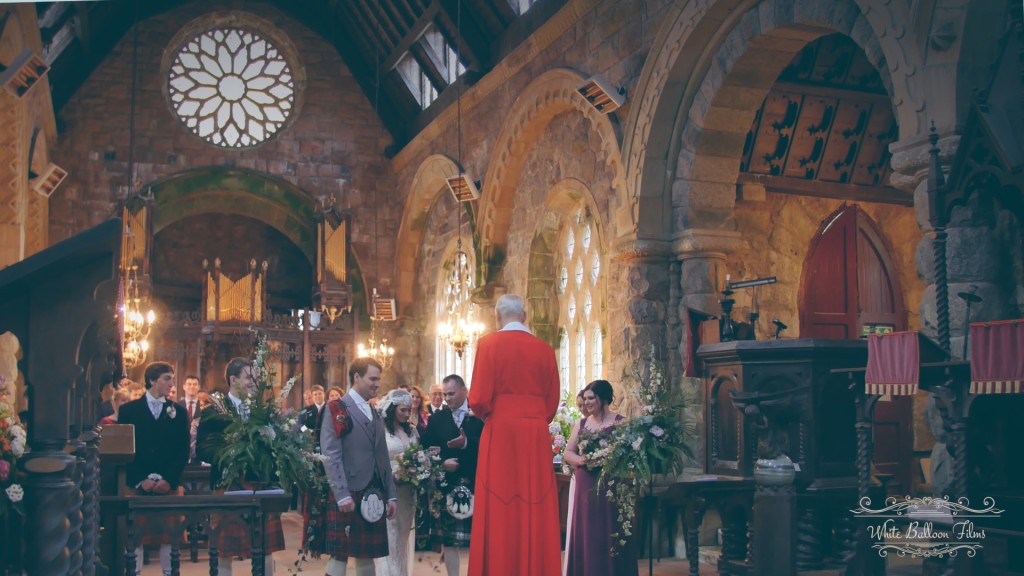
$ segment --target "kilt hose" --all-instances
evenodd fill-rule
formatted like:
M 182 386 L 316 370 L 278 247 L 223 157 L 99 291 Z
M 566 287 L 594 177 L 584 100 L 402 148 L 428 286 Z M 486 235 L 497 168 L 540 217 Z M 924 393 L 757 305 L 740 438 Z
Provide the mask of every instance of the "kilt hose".
M 386 517 L 371 525 L 364 519 L 358 510 L 362 495 L 362 491 L 351 493 L 357 508 L 351 512 L 344 513 L 339 510 L 332 490 L 327 495 L 326 501 L 312 502 L 312 496 L 308 497 L 304 509 L 304 533 L 309 553 L 314 557 L 324 554 L 341 559 L 350 557 L 359 558 L 381 558 L 389 555 Z
M 233 516 L 214 515 L 210 520 L 216 523 L 214 528 L 219 556 L 231 558 L 247 558 L 251 556 L 251 543 L 249 526 L 241 517 Z M 285 544 L 283 528 L 279 513 L 271 513 L 266 515 L 264 522 L 264 553 L 269 556 L 273 552 L 285 549 Z

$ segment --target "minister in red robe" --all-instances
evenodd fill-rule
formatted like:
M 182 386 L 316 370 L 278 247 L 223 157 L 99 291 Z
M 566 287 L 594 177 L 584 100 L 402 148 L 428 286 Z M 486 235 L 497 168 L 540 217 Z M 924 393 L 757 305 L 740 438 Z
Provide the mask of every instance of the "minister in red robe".
M 501 330 L 483 337 L 478 342 L 469 404 L 474 414 L 485 421 L 479 451 L 468 576 L 556 576 L 560 574 L 560 533 L 557 492 L 548 426 L 557 409 L 560 393 L 558 370 L 553 349 L 531 333 L 524 324 L 526 318 L 523 298 L 507 294 L 498 300 L 496 307 L 497 322 Z

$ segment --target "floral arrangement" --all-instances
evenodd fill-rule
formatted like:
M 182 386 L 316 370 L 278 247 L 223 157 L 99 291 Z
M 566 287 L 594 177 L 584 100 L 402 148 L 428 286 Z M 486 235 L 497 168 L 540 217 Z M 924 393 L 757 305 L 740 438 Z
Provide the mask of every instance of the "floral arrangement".
M 0 375 L 0 490 L 0 516 L 6 515 L 8 508 L 22 514 L 22 500 L 24 496 L 24 491 L 21 485 L 17 483 L 17 459 L 24 454 L 26 442 L 26 431 L 19 421 L 15 410 L 10 401 L 10 393 L 5 376 Z
M 572 429 L 576 422 L 582 418 L 582 413 L 575 407 L 575 398 L 571 392 L 567 392 L 560 404 L 552 421 L 549 425 L 549 434 L 551 438 L 553 460 L 555 464 L 561 464 L 564 473 L 570 473 L 569 465 L 563 463 L 562 457 L 568 440 L 571 435 Z
M 273 392 L 277 374 L 267 364 L 269 352 L 266 336 L 259 336 L 252 365 L 252 375 L 257 391 L 242 400 L 244 416 L 226 407 L 230 400 L 220 393 L 210 396 L 216 412 L 212 417 L 225 419 L 229 421 L 220 438 L 213 438 L 216 463 L 223 472 L 218 486 L 225 487 L 254 483 L 281 486 L 287 493 L 293 486 L 312 491 L 325 481 L 318 465 L 325 457 L 314 453 L 313 440 L 311 436 L 300 431 L 295 410 L 281 408 L 298 378 L 289 379 L 275 396 Z
M 397 468 L 394 473 L 394 482 L 409 484 L 419 489 L 426 489 L 430 481 L 439 477 L 442 470 L 439 456 L 423 448 L 419 444 L 414 442 L 396 459 Z
M 645 366 L 638 361 L 629 369 L 624 379 L 639 408 L 629 419 L 616 427 L 610 436 L 599 438 L 581 434 L 581 454 L 586 454 L 588 467 L 599 468 L 598 489 L 605 490 L 610 501 L 619 511 L 620 526 L 611 534 L 614 541 L 623 546 L 632 534 L 636 515 L 636 501 L 642 485 L 652 482 L 654 474 L 678 474 L 682 472 L 684 458 L 694 458 L 689 443 L 695 435 L 695 423 L 685 420 L 683 409 L 695 400 L 666 383 L 661 365 L 656 359 L 652 347 Z

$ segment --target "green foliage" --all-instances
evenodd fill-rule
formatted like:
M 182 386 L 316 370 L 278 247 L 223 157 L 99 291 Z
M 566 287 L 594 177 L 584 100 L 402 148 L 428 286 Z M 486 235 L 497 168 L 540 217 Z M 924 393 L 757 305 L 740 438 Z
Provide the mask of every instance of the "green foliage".
M 608 498 L 618 509 L 620 526 L 611 536 L 623 546 L 632 534 L 635 521 L 637 497 L 642 487 L 651 481 L 655 474 L 677 475 L 682 472 L 685 459 L 694 457 L 691 446 L 695 431 L 694 424 L 685 420 L 684 409 L 693 401 L 665 380 L 662 366 L 656 359 L 652 348 L 645 363 L 636 361 L 626 374 L 624 379 L 638 405 L 636 412 L 628 421 L 617 426 L 608 438 L 599 438 L 589 433 L 580 433 L 581 454 L 585 455 L 588 468 L 600 468 L 597 490 L 605 490 Z
M 210 437 L 216 463 L 222 471 L 219 487 L 231 487 L 253 483 L 264 485 L 278 485 L 287 491 L 296 486 L 305 491 L 319 490 L 325 482 L 321 469 L 322 455 L 314 454 L 313 437 L 300 431 L 295 410 L 281 408 L 298 377 L 290 379 L 275 397 L 273 391 L 276 375 L 267 364 L 268 348 L 266 336 L 259 336 L 251 372 L 257 388 L 252 394 L 242 399 L 242 414 L 227 408 L 228 399 L 219 393 L 212 397 L 216 412 L 206 417 L 228 421 L 220 438 Z

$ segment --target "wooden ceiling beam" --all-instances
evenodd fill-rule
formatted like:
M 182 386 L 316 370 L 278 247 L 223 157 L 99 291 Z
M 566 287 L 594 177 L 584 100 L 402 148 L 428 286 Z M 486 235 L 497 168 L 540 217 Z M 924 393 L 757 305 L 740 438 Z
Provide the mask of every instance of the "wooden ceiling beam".
M 414 21 L 407 21 L 405 17 L 401 12 L 394 1 L 383 1 L 376 3 L 382 14 L 382 18 L 389 22 L 395 30 L 399 38 L 403 38 Z
M 868 202 L 890 204 L 910 207 L 913 206 L 913 197 L 897 189 L 886 186 L 869 186 L 841 183 L 748 173 L 740 173 L 737 179 L 738 184 L 755 184 L 763 186 L 767 192 L 827 198 L 856 202 Z
M 448 34 L 457 44 L 456 49 L 467 68 L 482 72 L 490 68 L 490 44 L 481 34 L 478 23 L 474 22 L 471 12 L 462 6 L 461 23 L 458 14 L 458 0 L 433 0 L 441 6 L 439 15 L 440 22 Z
M 389 71 L 395 68 L 404 56 L 412 47 L 434 23 L 439 8 L 436 4 L 432 4 L 419 18 L 409 30 L 392 52 L 388 55 L 382 66 L 383 70 Z
M 373 27 L 378 32 L 377 36 L 383 40 L 382 47 L 387 48 L 381 52 L 387 53 L 393 50 L 394 46 L 402 36 L 391 26 L 385 26 L 380 16 L 373 7 L 365 0 L 353 0 L 353 2 L 364 14 Z
M 380 51 L 380 46 L 386 42 L 386 39 L 380 37 L 380 30 L 373 26 L 364 14 L 353 4 L 352 0 L 345 1 L 346 9 L 342 11 L 357 21 L 357 26 L 346 26 L 349 33 L 361 40 L 362 47 L 361 52 L 366 60 L 370 60 L 371 56 Z M 337 0 L 334 4 L 341 4 L 341 0 Z M 340 19 L 347 25 L 348 20 Z

